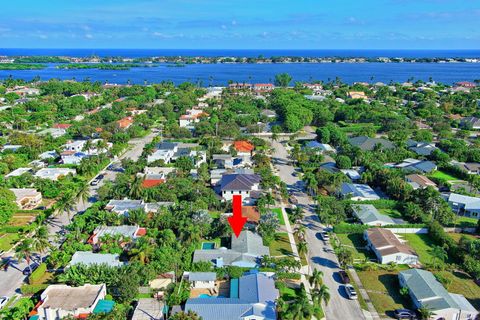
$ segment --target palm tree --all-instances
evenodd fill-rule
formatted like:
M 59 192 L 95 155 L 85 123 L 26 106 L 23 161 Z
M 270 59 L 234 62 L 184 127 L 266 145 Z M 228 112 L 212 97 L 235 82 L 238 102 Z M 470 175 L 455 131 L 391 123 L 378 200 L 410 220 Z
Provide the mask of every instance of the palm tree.
M 323 282 L 322 277 L 323 279 L 324 274 L 323 272 L 317 269 L 314 269 L 312 274 L 309 278 L 309 282 L 312 287 L 317 288 L 321 286 Z
M 137 199 L 141 197 L 142 193 L 142 183 L 144 178 L 139 176 L 136 176 L 130 188 L 129 196 L 135 199 Z
M 65 193 L 56 204 L 56 208 L 57 212 L 62 212 L 60 213 L 66 212 L 68 215 L 70 221 L 71 219 L 71 213 L 74 212 L 74 208 L 72 204 L 73 201 L 70 193 Z
M 19 260 L 26 260 L 30 273 L 32 272 L 30 263 L 31 259 L 32 251 L 32 240 L 28 238 L 22 240 L 15 250 L 15 257 Z
M 428 320 L 436 314 L 430 309 L 426 307 L 422 306 L 422 307 L 418 309 L 418 311 L 422 320 Z
M 81 201 L 83 205 L 84 203 L 89 201 L 90 195 L 90 189 L 88 185 L 89 184 L 83 183 L 77 193 L 76 198 L 77 201 Z
M 294 234 L 299 240 L 305 240 L 306 227 L 302 225 L 300 225 L 295 229 Z
M 48 230 L 45 226 L 42 226 L 37 229 L 37 231 L 33 237 L 32 240 L 31 246 L 34 251 L 40 253 L 40 260 L 42 260 L 42 254 L 46 252 L 50 247 Z
M 448 257 L 446 250 L 439 246 L 432 246 L 432 250 L 431 248 L 429 252 L 431 254 L 432 258 L 433 268 L 436 269 L 437 267 L 437 262 L 440 261 L 443 263 Z
M 321 284 L 318 288 L 315 288 L 312 292 L 312 298 L 314 302 L 319 303 L 322 301 L 327 305 L 330 299 L 330 296 L 329 289 L 325 284 Z
M 307 254 L 308 250 L 308 246 L 306 242 L 305 241 L 301 241 L 300 243 L 299 241 L 297 248 L 298 248 L 298 252 L 300 256 L 305 255 Z

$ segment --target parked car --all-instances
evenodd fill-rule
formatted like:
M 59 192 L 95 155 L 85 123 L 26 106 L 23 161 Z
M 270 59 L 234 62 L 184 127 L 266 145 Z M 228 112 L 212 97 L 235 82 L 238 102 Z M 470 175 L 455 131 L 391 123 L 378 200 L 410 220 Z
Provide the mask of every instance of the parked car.
M 322 231 L 324 232 L 321 232 L 322 239 L 325 241 L 328 241 L 329 239 L 329 235 L 326 231 Z
M 358 297 L 356 292 L 353 286 L 349 284 L 347 284 L 344 286 L 347 296 L 350 298 L 348 299 L 356 300 Z
M 28 276 L 36 270 L 39 266 L 39 264 L 38 263 L 34 263 L 30 265 L 30 267 L 27 266 L 23 271 L 23 275 Z
M 403 319 L 416 320 L 417 318 L 416 314 L 414 311 L 407 309 L 397 309 L 394 311 L 394 315 L 396 319 Z
M 347 284 L 351 283 L 350 282 L 350 279 L 348 273 L 344 270 L 340 270 L 338 273 L 341 279 L 342 283 Z
M 9 299 L 10 298 L 6 296 L 2 296 L 1 298 L 0 296 L 0 309 L 1 309 L 8 303 Z
M 89 184 L 93 186 L 99 185 L 97 184 L 105 177 L 103 176 L 105 175 L 102 174 L 98 175 L 95 179 L 91 180 L 93 181 Z
M 296 205 L 297 203 L 298 205 L 298 199 L 293 195 L 292 194 L 289 198 L 289 202 Z

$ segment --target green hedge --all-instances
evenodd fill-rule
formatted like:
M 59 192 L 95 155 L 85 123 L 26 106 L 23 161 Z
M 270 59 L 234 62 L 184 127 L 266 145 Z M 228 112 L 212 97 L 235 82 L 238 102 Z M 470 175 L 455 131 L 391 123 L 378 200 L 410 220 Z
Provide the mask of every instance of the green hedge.
M 23 284 L 20 289 L 21 289 L 22 294 L 27 295 L 31 295 L 36 294 L 41 291 L 45 290 L 49 285 L 47 284 L 41 284 L 35 285 Z
M 277 272 L 276 275 L 277 279 L 280 280 L 286 279 L 295 280 L 300 280 L 301 278 L 301 274 L 299 273 L 280 272 L 279 272 Z
M 0 228 L 0 232 L 7 233 L 24 233 L 33 230 L 33 228 L 36 226 L 33 224 L 29 224 L 31 225 L 23 226 L 4 226 Z
M 45 274 L 47 270 L 47 266 L 45 263 L 41 263 L 36 270 L 32 272 L 32 273 L 29 277 L 29 283 L 33 283 L 41 279 Z
M 370 227 L 368 225 L 356 224 L 351 224 L 343 222 L 339 224 L 334 226 L 333 229 L 334 233 L 343 234 L 360 234 L 362 233 Z

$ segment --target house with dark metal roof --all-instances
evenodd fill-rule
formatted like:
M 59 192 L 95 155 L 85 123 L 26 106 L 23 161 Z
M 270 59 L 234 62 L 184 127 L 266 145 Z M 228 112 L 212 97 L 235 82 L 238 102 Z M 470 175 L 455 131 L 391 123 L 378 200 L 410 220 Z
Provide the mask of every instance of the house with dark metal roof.
M 382 149 L 392 149 L 394 148 L 394 144 L 388 140 L 380 138 L 372 138 L 365 136 L 359 136 L 357 137 L 349 138 L 349 143 L 353 146 L 357 147 L 364 151 L 373 151 L 378 144 Z
M 408 269 L 400 272 L 398 276 L 401 287 L 408 288 L 409 293 L 414 305 L 418 308 L 426 308 L 433 312 L 435 320 L 436 319 L 474 320 L 480 314 L 463 295 L 450 293 L 442 285 L 431 272 L 419 269 Z
M 232 235 L 231 240 L 231 249 L 224 248 L 214 249 L 203 249 L 195 250 L 193 258 L 193 262 L 205 261 L 212 262 L 216 267 L 229 266 L 236 266 L 254 268 L 258 266 L 260 258 L 265 255 L 270 255 L 270 251 L 268 247 L 263 245 L 263 241 L 262 236 L 247 230 L 241 232 L 238 238 Z
M 276 307 L 276 301 L 279 297 L 279 291 L 275 287 L 275 282 L 273 277 L 263 273 L 255 273 L 257 272 L 244 275 L 238 279 L 238 287 L 231 284 L 231 290 L 229 298 L 218 297 L 214 299 L 210 298 L 198 298 L 188 299 L 185 305 L 185 312 L 192 311 L 199 315 L 204 320 L 248 320 L 252 319 L 273 320 L 277 320 Z

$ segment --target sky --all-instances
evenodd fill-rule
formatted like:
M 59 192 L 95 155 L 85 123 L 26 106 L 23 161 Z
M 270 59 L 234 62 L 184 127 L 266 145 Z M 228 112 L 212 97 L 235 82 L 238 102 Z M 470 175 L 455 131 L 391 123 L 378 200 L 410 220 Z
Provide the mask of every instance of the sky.
M 24 0 L 20 1 L 2 1 L 0 12 L 0 48 L 113 48 L 198 49 L 480 49 L 480 0 L 255 0 L 234 1 L 230 0 Z

